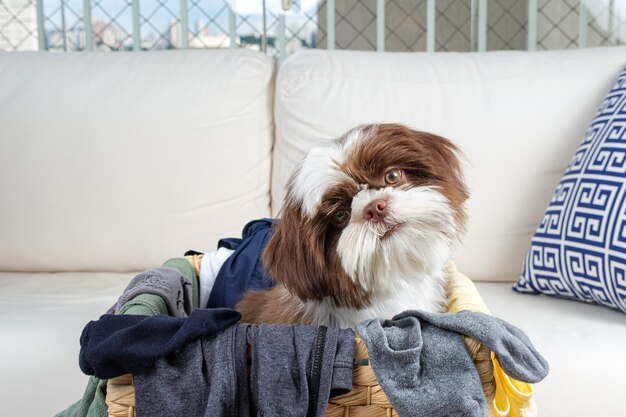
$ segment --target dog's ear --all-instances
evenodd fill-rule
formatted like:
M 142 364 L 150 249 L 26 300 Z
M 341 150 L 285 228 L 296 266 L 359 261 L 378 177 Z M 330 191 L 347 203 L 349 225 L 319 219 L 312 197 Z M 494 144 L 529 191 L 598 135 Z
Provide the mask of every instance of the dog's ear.
M 424 133 L 425 140 L 431 149 L 431 169 L 435 183 L 450 202 L 451 205 L 455 212 L 455 216 L 458 227 L 461 232 L 465 229 L 466 214 L 464 205 L 469 196 L 469 192 L 466 185 L 462 172 L 462 166 L 463 154 L 450 140 L 433 134 Z
M 281 212 L 281 216 L 263 253 L 263 263 L 270 276 L 277 282 L 285 286 L 289 292 L 295 295 L 303 301 L 329 299 L 337 306 L 356 308 L 363 308 L 369 301 L 371 295 L 347 275 L 341 264 L 336 248 L 338 235 L 329 235 L 327 221 L 321 216 L 314 218 L 307 218 L 302 214 L 301 207 L 288 199 Z
M 459 230 L 464 230 L 466 217 L 464 205 L 469 196 L 469 192 L 465 183 L 462 172 L 462 162 L 464 158 L 462 153 L 456 145 L 448 139 L 431 133 L 412 130 L 404 126 L 391 125 L 393 134 L 400 138 L 405 137 L 411 140 L 410 145 L 405 146 L 406 154 L 414 156 L 416 167 L 424 173 L 427 184 L 438 187 L 439 191 L 448 199 L 454 211 Z
M 324 248 L 319 246 L 319 241 L 314 230 L 309 230 L 309 222 L 303 218 L 300 207 L 292 202 L 286 201 L 279 219 L 274 227 L 273 233 L 263 253 L 262 259 L 265 268 L 273 280 L 284 285 L 289 291 L 303 300 L 321 299 L 329 294 L 327 275 L 324 271 L 325 258 L 324 253 Z

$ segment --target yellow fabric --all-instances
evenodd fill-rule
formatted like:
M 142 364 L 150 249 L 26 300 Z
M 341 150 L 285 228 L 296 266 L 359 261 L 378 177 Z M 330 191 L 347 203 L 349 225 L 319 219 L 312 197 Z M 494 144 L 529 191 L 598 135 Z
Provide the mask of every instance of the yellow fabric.
M 494 417 L 537 417 L 537 411 L 535 403 L 532 397 L 533 390 L 530 384 L 513 379 L 504 373 L 492 352 L 493 372 L 496 385 L 495 396 L 491 407 Z M 479 312 L 490 314 L 488 309 L 480 297 L 468 297 L 468 294 L 477 291 L 471 280 L 459 272 L 454 264 L 450 264 L 449 270 L 451 279 L 448 290 L 449 298 L 448 312 L 458 312 L 463 310 Z
M 450 278 L 448 289 L 448 312 L 459 312 L 464 310 L 489 314 L 490 313 L 486 305 L 480 296 L 473 282 L 466 276 L 459 272 L 454 263 L 451 263 L 448 267 Z
M 203 254 L 197 254 L 195 255 L 189 255 L 185 256 L 185 259 L 187 259 L 193 267 L 196 277 L 200 278 L 201 259 L 202 261 Z
M 495 417 L 537 417 L 537 411 L 535 403 L 532 397 L 533 389 L 530 384 L 513 379 L 504 373 L 494 355 L 492 353 L 492 359 L 494 366 L 494 375 L 496 382 L 496 394 L 492 408 Z

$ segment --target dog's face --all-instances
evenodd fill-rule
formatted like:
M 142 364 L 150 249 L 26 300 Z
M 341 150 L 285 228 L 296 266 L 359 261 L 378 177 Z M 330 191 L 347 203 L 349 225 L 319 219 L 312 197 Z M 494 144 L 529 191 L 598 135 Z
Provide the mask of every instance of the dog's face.
M 463 204 L 468 195 L 462 179 L 456 147 L 446 139 L 395 124 L 358 126 L 328 145 L 312 149 L 291 176 L 278 225 L 264 253 L 263 260 L 271 276 L 302 300 L 320 300 L 328 296 L 338 307 L 363 308 L 373 295 L 381 294 L 393 287 L 395 275 L 405 277 L 440 267 L 448 261 L 454 244 L 463 229 L 465 217 Z

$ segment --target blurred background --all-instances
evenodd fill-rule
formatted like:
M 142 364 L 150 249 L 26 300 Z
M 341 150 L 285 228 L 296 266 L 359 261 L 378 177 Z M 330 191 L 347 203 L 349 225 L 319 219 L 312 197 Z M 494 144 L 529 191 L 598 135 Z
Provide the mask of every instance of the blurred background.
M 626 44 L 626 0 L 264 0 L 0 0 L 0 51 L 51 51 L 55 52 L 156 50 L 163 49 L 248 48 L 266 51 L 269 55 L 281 59 L 298 50 L 305 48 L 401 51 L 427 51 L 542 50 Z

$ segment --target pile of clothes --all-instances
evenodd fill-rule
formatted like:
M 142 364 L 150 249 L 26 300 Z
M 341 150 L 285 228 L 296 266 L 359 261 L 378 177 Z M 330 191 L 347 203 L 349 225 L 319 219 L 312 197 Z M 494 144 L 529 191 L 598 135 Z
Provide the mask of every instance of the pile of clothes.
M 214 253 L 194 269 L 192 257 L 171 259 L 161 267 L 141 273 L 132 280 L 115 305 L 98 320 L 88 323 L 81 336 L 80 367 L 91 379 L 82 399 L 56 416 L 71 417 L 106 417 L 107 409 L 104 401 L 107 379 L 130 373 L 134 376 L 136 415 L 153 417 L 179 415 L 194 416 L 323 416 L 330 397 L 351 391 L 354 345 L 354 330 L 293 325 L 254 325 L 239 323 L 240 314 L 232 309 L 245 289 L 265 289 L 272 284 L 260 266 L 260 254 L 269 237 L 271 220 L 261 220 L 246 225 L 242 239 L 220 240 L 220 247 L 228 250 L 227 255 Z M 521 330 L 499 319 L 479 313 L 437 314 L 408 310 L 390 320 L 374 319 L 357 324 L 356 329 L 366 344 L 370 361 L 380 384 L 399 416 L 486 416 L 487 406 L 478 374 L 460 336 L 468 335 L 494 351 L 505 373 L 521 381 L 537 382 L 547 375 L 548 365 Z

